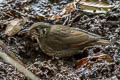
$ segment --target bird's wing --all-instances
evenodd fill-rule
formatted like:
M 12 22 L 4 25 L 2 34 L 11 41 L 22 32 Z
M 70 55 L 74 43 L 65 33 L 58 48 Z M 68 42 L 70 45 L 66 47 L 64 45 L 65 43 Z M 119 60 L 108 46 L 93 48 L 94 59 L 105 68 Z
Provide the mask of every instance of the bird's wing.
M 69 28 L 71 27 L 62 26 L 56 27 L 56 26 L 52 28 L 49 36 L 52 36 L 49 38 L 53 38 L 49 40 L 55 41 L 53 43 L 57 42 L 55 43 L 57 44 L 58 42 L 58 44 L 63 46 L 68 45 L 69 45 L 69 47 L 73 45 L 77 45 L 75 46 L 80 45 L 82 45 L 89 42 L 97 40 L 98 39 L 93 36 L 90 36 L 89 34 L 82 31 L 80 31 L 75 29 Z

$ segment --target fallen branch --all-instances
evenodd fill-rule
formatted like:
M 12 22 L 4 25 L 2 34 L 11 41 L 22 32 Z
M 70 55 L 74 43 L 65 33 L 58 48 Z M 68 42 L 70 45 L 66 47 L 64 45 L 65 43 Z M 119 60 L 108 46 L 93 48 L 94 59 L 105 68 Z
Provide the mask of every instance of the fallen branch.
M 5 43 L 1 40 L 0 41 L 0 46 L 5 52 L 5 53 L 11 57 L 18 62 L 24 66 L 23 62 L 19 60 L 13 52 L 9 50 L 8 49 Z
M 38 77 L 28 70 L 22 65 L 18 62 L 13 59 L 4 52 L 0 50 L 0 57 L 7 62 L 12 65 L 16 68 L 26 76 L 32 80 L 40 80 Z

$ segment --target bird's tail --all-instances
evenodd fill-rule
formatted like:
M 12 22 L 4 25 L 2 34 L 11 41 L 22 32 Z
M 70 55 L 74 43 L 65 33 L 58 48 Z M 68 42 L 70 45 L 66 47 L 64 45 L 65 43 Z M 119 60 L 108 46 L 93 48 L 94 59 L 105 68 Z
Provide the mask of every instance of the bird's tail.
M 107 40 L 101 39 L 100 39 L 95 43 L 98 45 L 107 45 L 111 43 Z

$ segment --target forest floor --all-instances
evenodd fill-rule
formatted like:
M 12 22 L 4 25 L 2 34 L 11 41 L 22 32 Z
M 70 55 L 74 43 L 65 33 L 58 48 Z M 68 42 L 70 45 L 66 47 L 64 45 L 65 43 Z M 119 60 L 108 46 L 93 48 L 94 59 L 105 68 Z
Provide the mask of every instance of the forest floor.
M 78 11 L 80 10 L 75 10 L 68 15 L 63 17 L 59 19 L 55 19 L 49 16 L 51 15 L 55 15 L 61 12 L 65 5 L 73 1 L 71 0 L 3 0 L 0 5 L 0 39 L 6 44 L 8 49 L 16 54 L 16 55 L 24 64 L 28 70 L 29 70 L 39 77 L 40 79 L 45 80 L 93 80 L 91 79 L 98 80 L 119 80 L 120 78 L 120 1 L 118 0 L 112 0 L 113 2 L 116 6 L 107 13 L 105 14 L 91 14 Z M 102 46 L 94 46 L 83 51 L 83 56 L 79 55 L 70 57 L 63 58 L 57 59 L 59 58 L 53 58 L 48 56 L 42 52 L 36 40 L 32 39 L 32 38 L 28 33 L 28 29 L 32 24 L 38 22 L 45 22 L 53 24 L 57 24 L 66 25 L 72 27 L 76 27 L 99 35 L 104 37 L 112 43 L 110 45 Z M 0 80 L 29 80 L 24 74 L 20 72 L 13 66 L 7 63 L 2 59 L 0 59 Z M 92 61 L 97 63 L 96 64 L 92 64 L 89 68 L 88 65 L 83 64 L 83 67 L 77 68 L 75 68 L 75 65 L 76 61 L 80 59 L 88 56 L 92 54 L 98 54 L 96 53 L 101 53 L 109 55 L 113 60 L 113 62 L 106 62 L 104 59 L 102 62 L 98 62 L 94 60 Z M 20 19 L 25 19 L 25 21 L 19 29 L 13 34 L 7 33 L 5 35 L 6 28 L 10 22 L 11 21 L 14 23 L 15 20 L 19 22 Z

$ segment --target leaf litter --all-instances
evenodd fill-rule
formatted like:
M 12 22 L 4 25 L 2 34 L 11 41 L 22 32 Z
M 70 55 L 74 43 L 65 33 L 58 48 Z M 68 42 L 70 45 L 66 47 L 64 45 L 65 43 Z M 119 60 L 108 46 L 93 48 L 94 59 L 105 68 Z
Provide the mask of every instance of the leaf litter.
M 62 12 L 66 5 L 73 2 L 72 0 L 68 0 L 64 1 L 65 0 L 58 1 L 53 3 L 47 0 L 43 1 L 44 0 L 36 1 L 38 0 L 28 2 L 28 4 L 26 0 L 22 2 L 18 0 L 9 0 L 7 5 L 5 5 L 1 8 L 0 12 L 1 18 L 0 16 L 1 24 L 0 23 L 1 29 L 1 33 L 0 37 L 6 44 L 10 50 L 20 56 L 21 59 L 24 63 L 27 68 L 32 72 L 40 78 L 43 79 L 59 80 L 64 79 L 78 80 L 81 79 L 120 79 L 120 50 L 119 45 L 120 47 L 119 38 L 120 40 L 119 31 L 120 24 L 115 24 L 113 23 L 120 20 L 120 16 L 119 11 L 120 13 L 119 4 L 120 6 L 120 1 L 116 0 L 114 2 L 114 7 L 109 7 L 113 5 L 107 3 L 108 9 L 110 9 L 109 11 L 103 7 L 102 9 L 103 9 L 105 13 L 103 14 L 96 14 L 94 13 L 98 11 L 94 11 L 93 9 L 98 10 L 102 10 L 93 5 L 92 8 L 87 5 L 91 12 L 86 13 L 86 11 L 84 12 L 85 7 L 82 11 L 78 4 L 75 10 L 74 8 L 72 11 L 68 11 L 72 9 L 68 9 L 67 13 L 66 11 L 62 13 L 62 16 L 59 16 L 60 12 Z M 27 30 L 30 26 L 32 24 L 39 21 L 50 22 L 48 23 L 69 25 L 71 27 L 76 27 L 95 33 L 105 37 L 106 38 L 111 41 L 111 45 L 105 46 L 94 47 L 83 51 L 83 54 L 87 54 L 85 55 L 79 55 L 68 58 L 58 59 L 49 57 L 43 53 L 42 52 L 39 48 L 38 45 L 35 40 L 30 38 L 30 35 L 29 35 Z M 86 58 L 91 54 L 95 54 L 99 52 L 110 56 L 114 61 L 114 63 L 106 63 L 103 59 L 103 62 L 99 62 L 91 65 L 86 69 L 85 67 L 81 67 L 77 69 L 73 67 L 78 59 Z M 0 74 L 4 76 L 0 76 L 1 79 L 6 79 L 13 80 L 17 79 L 18 80 L 23 80 L 27 79 L 29 80 L 26 76 L 18 71 L 12 66 L 8 64 L 7 64 L 2 60 L 1 59 L 1 63 L 0 68 L 1 66 Z M 10 22 L 9 21 L 13 20 L 13 23 L 16 18 L 19 18 L 18 23 L 19 23 L 20 18 L 21 20 L 23 16 L 25 17 L 29 17 L 27 22 L 23 25 L 22 24 L 23 29 L 20 28 L 16 33 L 9 37 L 5 35 L 1 35 L 5 32 L 5 28 L 9 25 L 7 24 L 2 22 L 6 21 Z M 95 5 L 98 1 L 96 0 L 92 0 L 94 2 L 91 2 L 91 0 L 83 0 L 81 1 L 85 1 L 84 5 L 90 3 L 88 4 Z M 52 19 L 53 16 L 58 14 L 57 19 Z M 38 18 L 36 18 L 36 14 L 40 14 Z M 106 6 L 105 4 L 101 5 L 101 2 L 99 5 L 107 7 Z M 112 1 L 107 0 L 110 2 Z

